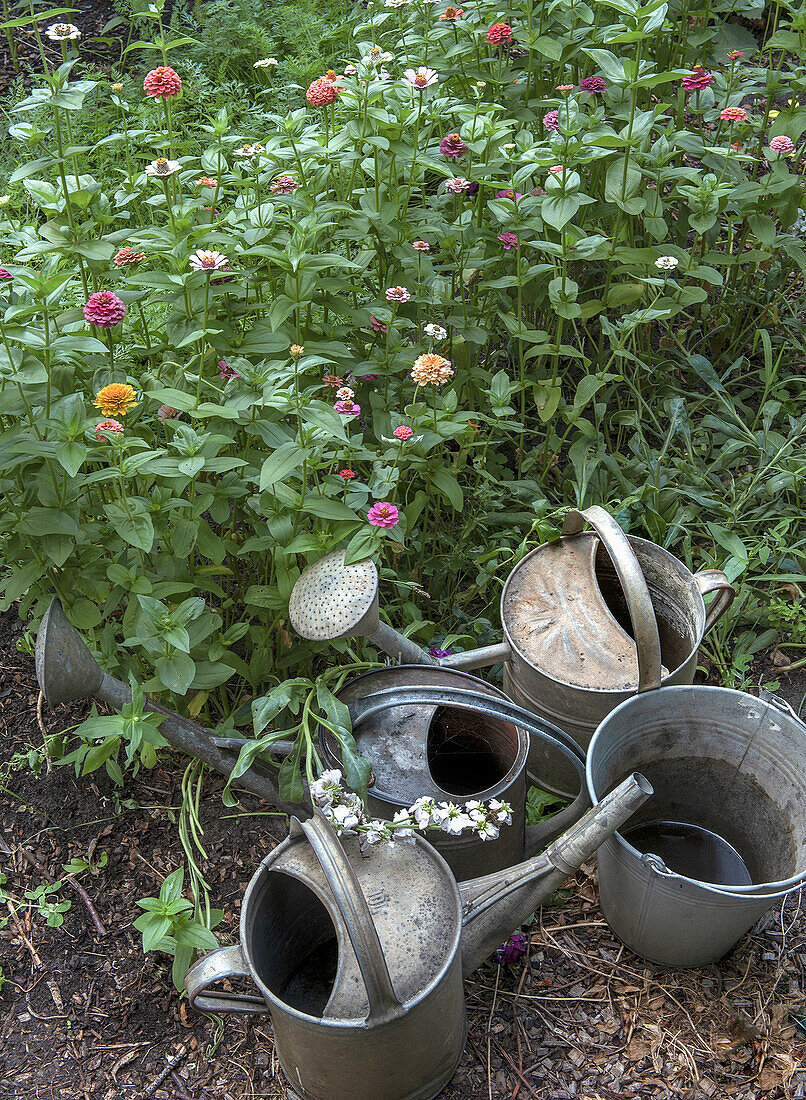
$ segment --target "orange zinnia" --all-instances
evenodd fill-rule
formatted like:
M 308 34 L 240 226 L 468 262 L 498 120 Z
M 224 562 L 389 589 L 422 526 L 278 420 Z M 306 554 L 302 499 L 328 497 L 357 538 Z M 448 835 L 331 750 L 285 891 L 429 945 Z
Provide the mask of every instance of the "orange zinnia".
M 105 417 L 118 416 L 125 416 L 130 409 L 137 406 L 135 390 L 130 384 L 112 383 L 102 388 L 97 394 L 94 404 L 102 413 Z

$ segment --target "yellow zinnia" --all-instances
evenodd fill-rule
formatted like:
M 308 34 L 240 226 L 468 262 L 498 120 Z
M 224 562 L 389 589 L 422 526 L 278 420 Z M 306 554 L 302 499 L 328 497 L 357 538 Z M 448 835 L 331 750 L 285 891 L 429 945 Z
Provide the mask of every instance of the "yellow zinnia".
M 106 417 L 115 416 L 125 416 L 127 412 L 138 404 L 135 399 L 135 390 L 130 384 L 113 383 L 102 388 L 97 394 L 94 404 Z

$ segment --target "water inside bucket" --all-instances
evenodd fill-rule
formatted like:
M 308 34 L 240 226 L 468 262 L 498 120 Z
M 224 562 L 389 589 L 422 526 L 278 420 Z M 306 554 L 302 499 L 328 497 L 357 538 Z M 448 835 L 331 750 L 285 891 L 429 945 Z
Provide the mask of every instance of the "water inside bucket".
M 517 732 L 509 723 L 493 720 L 456 708 L 441 706 L 435 712 L 429 728 L 427 745 L 428 765 L 433 780 L 443 790 L 453 795 L 467 797 L 487 790 L 502 780 L 515 762 L 518 749 Z
M 689 823 L 672 821 L 650 821 L 623 832 L 624 838 L 640 852 L 659 856 L 669 870 L 693 879 L 718 885 L 737 886 L 749 885 L 753 882 L 748 868 L 738 851 L 722 837 L 707 829 Z

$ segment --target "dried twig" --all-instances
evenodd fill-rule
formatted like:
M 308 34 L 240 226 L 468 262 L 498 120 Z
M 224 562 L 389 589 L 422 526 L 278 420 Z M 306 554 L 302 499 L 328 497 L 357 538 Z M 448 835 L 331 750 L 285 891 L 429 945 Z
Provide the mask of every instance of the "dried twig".
M 140 1100 L 148 1100 L 166 1079 L 187 1056 L 188 1052 L 187 1048 L 182 1046 L 177 1054 L 170 1058 L 165 1067 L 161 1072 L 146 1088 L 140 1095 Z

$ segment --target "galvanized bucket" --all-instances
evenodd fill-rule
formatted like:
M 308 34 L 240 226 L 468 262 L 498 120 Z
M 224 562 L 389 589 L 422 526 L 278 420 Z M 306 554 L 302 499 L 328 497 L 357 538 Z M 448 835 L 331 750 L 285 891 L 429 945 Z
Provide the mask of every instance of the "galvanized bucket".
M 586 780 L 593 803 L 621 777 L 637 768 L 644 772 L 656 791 L 652 804 L 637 813 L 626 830 L 609 837 L 597 854 L 602 911 L 614 932 L 631 950 L 653 961 L 676 967 L 702 966 L 721 958 L 775 902 L 806 882 L 806 728 L 786 703 L 773 697 L 757 698 L 734 690 L 700 686 L 676 686 L 625 701 L 602 722 L 589 745 Z
M 504 694 L 480 679 L 458 671 L 425 665 L 400 665 L 367 673 L 346 683 L 338 696 L 349 708 L 358 752 L 370 762 L 372 774 L 367 803 L 370 814 L 387 820 L 422 796 L 438 802 L 500 799 L 512 805 L 512 824 L 503 829 L 496 840 L 483 840 L 472 831 L 456 835 L 431 833 L 430 839 L 460 881 L 508 867 L 537 852 L 579 818 L 590 805 L 584 781 L 584 752 L 561 730 L 514 705 Z M 537 825 L 525 826 L 526 768 L 530 740 L 546 744 L 548 753 L 570 761 L 583 786 L 574 804 Z M 320 727 L 320 756 L 325 767 L 341 767 L 340 746 L 330 731 Z

